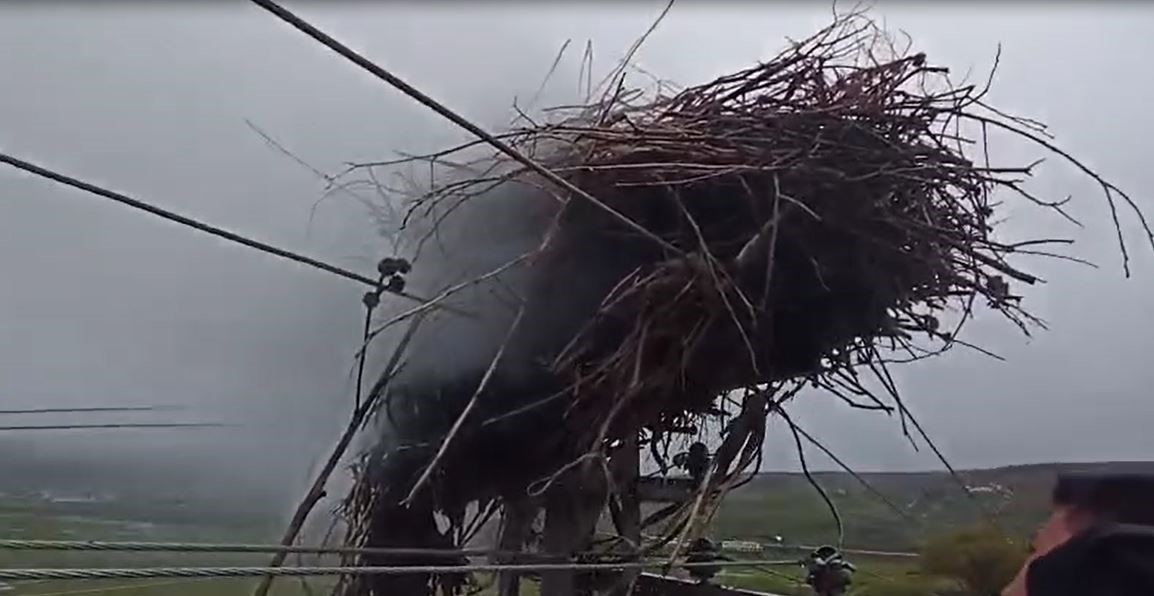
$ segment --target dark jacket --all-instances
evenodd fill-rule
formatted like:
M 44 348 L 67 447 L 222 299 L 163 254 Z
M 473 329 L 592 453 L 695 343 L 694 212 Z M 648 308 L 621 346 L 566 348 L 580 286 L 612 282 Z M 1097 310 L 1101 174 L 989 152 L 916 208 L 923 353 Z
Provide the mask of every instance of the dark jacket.
M 1078 535 L 1061 546 L 1032 562 L 1027 572 L 1027 593 L 1032 596 L 1154 596 L 1154 526 L 1115 524 L 1106 524 L 1091 529 Z

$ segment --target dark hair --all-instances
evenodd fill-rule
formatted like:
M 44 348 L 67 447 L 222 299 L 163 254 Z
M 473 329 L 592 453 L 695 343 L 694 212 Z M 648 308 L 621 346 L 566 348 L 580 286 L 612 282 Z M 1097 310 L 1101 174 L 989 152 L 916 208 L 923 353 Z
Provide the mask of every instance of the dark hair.
M 1125 524 L 1154 525 L 1154 474 L 1128 473 L 1069 473 L 1060 475 L 1054 489 L 1052 498 L 1055 505 L 1071 507 L 1091 514 L 1101 521 Z

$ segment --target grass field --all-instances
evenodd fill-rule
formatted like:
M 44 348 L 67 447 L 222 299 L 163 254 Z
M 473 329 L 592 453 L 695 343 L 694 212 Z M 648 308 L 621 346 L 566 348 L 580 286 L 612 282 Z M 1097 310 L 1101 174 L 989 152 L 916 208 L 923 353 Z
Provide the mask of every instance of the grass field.
M 221 526 L 186 523 L 160 523 L 70 512 L 68 507 L 49 507 L 39 503 L 9 502 L 0 505 L 0 536 L 13 539 L 242 542 L 267 540 L 267 532 L 260 527 L 239 525 Z M 190 580 L 186 579 L 153 579 L 149 580 L 125 580 L 45 581 L 12 583 L 11 589 L 0 594 L 16 596 L 81 595 L 123 594 L 127 596 L 193 596 L 250 594 L 255 580 L 241 579 Z M 0 551 L 0 568 L 59 567 L 119 567 L 220 565 L 225 566 L 264 565 L 267 556 L 249 554 L 231 555 L 152 553 L 67 552 L 49 551 Z M 282 580 L 274 593 L 278 596 L 295 596 L 307 594 L 298 580 Z
M 940 473 L 867 475 L 868 480 L 904 513 L 899 515 L 844 474 L 820 474 L 820 478 L 845 520 L 846 546 L 882 550 L 916 550 L 925 538 L 979 520 L 981 508 L 994 512 L 1010 531 L 1024 533 L 1045 513 L 1048 491 L 1056 472 L 1069 466 L 1028 466 L 966 473 L 966 482 L 974 486 L 999 486 L 1009 489 L 1007 494 L 981 494 L 975 499 L 967 498 L 952 478 Z M 227 507 L 185 508 L 122 500 L 112 504 L 56 503 L 24 497 L 9 496 L 0 498 L 0 538 L 271 543 L 281 531 L 279 515 L 239 514 Z M 729 497 L 713 526 L 713 537 L 773 541 L 780 535 L 786 543 L 816 544 L 833 542 L 837 533 L 826 506 L 802 477 L 792 474 L 765 474 Z M 248 596 L 256 579 L 175 580 L 157 579 L 130 581 L 67 581 L 25 582 L 0 592 L 0 596 L 124 595 L 129 596 Z M 269 555 L 60 552 L 0 551 L 0 567 L 262 566 Z M 858 567 L 854 596 L 924 596 L 933 592 L 937 582 L 917 575 L 916 559 L 850 557 Z M 792 596 L 810 593 L 801 583 L 801 568 L 727 569 L 716 579 L 720 584 Z M 276 582 L 275 596 L 324 595 L 333 580 L 283 578 Z M 528 585 L 522 594 L 533 596 L 533 587 Z
M 0 506 L 0 535 L 10 538 L 75 540 L 192 541 L 215 542 L 266 542 L 268 537 L 261 527 L 224 526 L 184 523 L 155 523 L 66 513 L 66 509 L 8 503 Z M 66 581 L 21 582 L 2 594 L 16 596 L 114 595 L 137 596 L 249 596 L 256 581 L 252 579 L 154 579 L 150 580 Z M 55 567 L 219 566 L 264 565 L 268 555 L 19 551 L 0 551 L 0 568 Z M 801 583 L 801 566 L 795 568 L 751 569 L 725 569 L 717 579 L 717 583 L 792 596 L 810 593 Z M 855 561 L 861 570 L 856 595 L 891 594 L 883 588 L 897 583 L 908 584 L 913 566 L 909 561 L 875 559 Z M 281 578 L 275 583 L 274 596 L 303 596 L 326 593 L 333 580 L 323 578 L 307 580 L 307 586 L 295 578 Z M 536 592 L 530 584 L 522 593 L 528 596 Z M 489 584 L 490 577 L 478 577 L 479 584 Z
M 0 535 L 9 538 L 73 540 L 81 539 L 104 540 L 236 542 L 261 542 L 269 540 L 260 527 L 224 526 L 183 523 L 152 523 L 87 515 L 75 515 L 49 508 L 8 504 L 0 507 Z M 15 596 L 115 595 L 136 596 L 249 596 L 256 581 L 252 579 L 153 579 L 149 580 L 68 581 L 25 582 L 14 584 L 4 594 Z M 264 565 L 268 555 L 14 551 L 0 551 L 0 567 L 116 567 L 221 565 L 225 566 Z M 802 572 L 799 566 L 795 568 L 751 569 L 725 569 L 717 578 L 717 583 L 790 596 L 810 594 L 801 582 Z M 860 570 L 856 594 L 861 596 L 903 594 L 892 589 L 897 585 L 923 585 L 919 579 L 908 575 L 915 570 L 910 561 L 883 559 L 854 559 Z M 274 596 L 306 596 L 326 593 L 333 580 L 322 578 L 307 580 L 307 585 L 297 578 L 281 578 L 275 583 Z M 530 584 L 522 592 L 527 596 L 535 595 L 535 587 Z M 478 577 L 479 584 L 489 584 L 490 577 Z

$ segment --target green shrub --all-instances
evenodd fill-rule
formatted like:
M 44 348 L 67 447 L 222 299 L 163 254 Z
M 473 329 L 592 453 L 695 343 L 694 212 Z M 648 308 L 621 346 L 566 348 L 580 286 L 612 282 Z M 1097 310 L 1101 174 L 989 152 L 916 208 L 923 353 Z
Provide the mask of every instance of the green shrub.
M 964 596 L 985 596 L 998 593 L 1011 581 L 1023 563 L 1026 556 L 1026 549 L 997 530 L 986 526 L 979 526 L 934 539 L 927 544 L 922 553 L 921 564 L 924 573 L 955 581 Z

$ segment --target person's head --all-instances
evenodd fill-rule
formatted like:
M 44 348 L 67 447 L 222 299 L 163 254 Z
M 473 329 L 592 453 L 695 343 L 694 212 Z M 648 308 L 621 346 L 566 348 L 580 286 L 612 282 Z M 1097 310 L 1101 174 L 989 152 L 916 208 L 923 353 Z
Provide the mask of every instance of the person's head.
M 1060 475 L 1052 494 L 1053 513 L 1034 536 L 1033 553 L 1015 581 L 1004 593 L 1016 596 L 1049 596 L 1059 586 L 1071 587 L 1109 566 L 1102 563 L 1103 549 L 1117 549 L 1116 539 L 1104 546 L 1089 530 L 1119 524 L 1154 528 L 1154 474 L 1107 474 L 1074 473 Z M 1047 584 L 1046 593 L 1038 594 L 1036 587 Z
M 1096 525 L 1107 524 L 1129 524 L 1154 526 L 1154 474 L 1133 474 L 1072 473 L 1060 475 L 1052 493 L 1053 514 L 1035 538 L 1034 547 L 1037 551 L 1046 552 L 1085 530 Z

